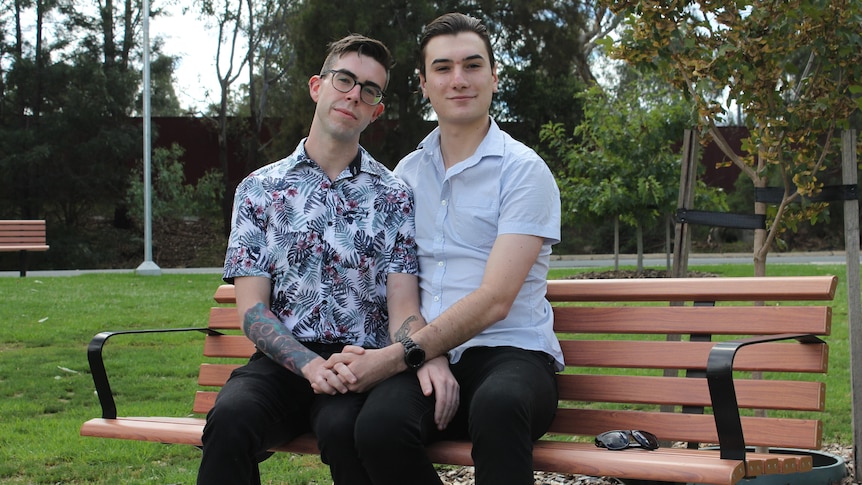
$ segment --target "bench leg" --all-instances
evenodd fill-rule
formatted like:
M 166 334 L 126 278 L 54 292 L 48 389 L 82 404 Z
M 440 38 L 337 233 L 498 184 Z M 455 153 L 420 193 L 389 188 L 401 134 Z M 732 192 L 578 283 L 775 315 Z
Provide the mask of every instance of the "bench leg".
M 260 474 L 259 465 L 257 465 L 253 467 L 251 480 L 249 485 L 261 485 L 261 481 Z
M 19 271 L 20 277 L 26 277 L 27 265 L 28 262 L 27 257 L 27 251 L 22 250 L 19 254 Z

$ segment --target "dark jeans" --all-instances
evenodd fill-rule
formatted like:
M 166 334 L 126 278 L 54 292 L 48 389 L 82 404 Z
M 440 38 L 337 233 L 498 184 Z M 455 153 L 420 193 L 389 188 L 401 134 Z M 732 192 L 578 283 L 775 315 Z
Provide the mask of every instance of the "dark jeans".
M 208 414 L 203 436 L 203 454 L 198 475 L 198 484 L 252 484 L 260 482 L 256 464 L 270 456 L 266 449 L 286 442 L 308 431 L 313 431 L 317 436 L 322 460 L 329 465 L 335 484 L 359 485 L 370 484 L 355 450 L 353 432 L 355 419 L 368 395 L 351 393 L 332 396 L 314 394 L 307 380 L 285 369 L 261 353 L 256 353 L 248 364 L 235 370 L 218 395 L 214 406 Z M 323 346 L 312 349 L 326 358 L 334 352 L 340 350 L 340 346 Z
M 355 433 L 358 450 L 366 471 L 376 485 L 421 485 L 442 483 L 422 448 L 426 443 L 442 439 L 470 439 L 473 443 L 472 457 L 476 466 L 476 485 L 533 485 L 532 460 L 533 443 L 546 432 L 555 415 L 558 397 L 553 361 L 547 354 L 508 347 L 481 347 L 468 350 L 451 368 L 461 387 L 461 405 L 455 418 L 444 432 L 437 431 L 433 421 L 433 397 L 423 397 L 417 378 L 408 372 L 379 384 L 368 398 L 357 419 Z

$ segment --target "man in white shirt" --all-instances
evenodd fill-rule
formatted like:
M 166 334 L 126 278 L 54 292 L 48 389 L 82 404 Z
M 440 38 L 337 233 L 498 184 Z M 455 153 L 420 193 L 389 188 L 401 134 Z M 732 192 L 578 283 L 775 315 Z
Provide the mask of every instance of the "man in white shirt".
M 405 363 L 398 363 L 396 351 L 386 353 L 397 360 L 378 359 L 376 364 L 396 371 L 421 368 L 425 360 L 449 353 L 450 369 L 460 385 L 460 408 L 449 424 L 435 415 L 431 388 L 422 385 L 424 399 L 412 388 L 390 381 L 383 382 L 365 404 L 355 427 L 358 452 L 374 484 L 440 484 L 422 445 L 441 438 L 471 438 L 478 485 L 532 484 L 532 443 L 547 431 L 556 411 L 557 399 L 555 372 L 563 369 L 562 351 L 553 331 L 552 309 L 545 296 L 551 246 L 560 239 L 560 203 L 558 187 L 548 167 L 535 152 L 503 132 L 489 116 L 489 108 L 498 83 L 493 53 L 486 29 L 478 20 L 461 14 L 446 14 L 427 25 L 421 40 L 419 66 L 422 94 L 430 100 L 440 123 L 419 147 L 401 161 L 394 172 L 414 190 L 422 315 L 429 324 L 413 328 L 392 345 L 403 347 Z M 354 358 L 348 365 L 362 379 L 359 364 L 364 359 L 346 349 L 337 359 Z

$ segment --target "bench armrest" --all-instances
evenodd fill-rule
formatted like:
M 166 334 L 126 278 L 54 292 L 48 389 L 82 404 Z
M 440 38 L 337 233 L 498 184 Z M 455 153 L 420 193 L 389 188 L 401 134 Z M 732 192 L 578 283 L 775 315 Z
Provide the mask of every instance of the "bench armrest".
M 747 345 L 791 339 L 795 339 L 803 343 L 825 343 L 819 338 L 810 334 L 776 334 L 716 343 L 711 349 L 708 359 L 706 374 L 719 441 L 721 459 L 745 460 L 746 448 L 735 389 L 733 379 L 733 362 L 737 351 Z
M 211 335 L 222 335 L 220 332 L 206 328 L 174 328 L 172 329 L 156 329 L 113 331 L 102 332 L 95 335 L 88 346 L 87 353 L 89 365 L 102 411 L 102 419 L 116 419 L 117 415 L 116 407 L 103 360 L 102 353 L 103 348 L 108 339 L 116 335 L 131 334 L 163 333 L 196 331 Z

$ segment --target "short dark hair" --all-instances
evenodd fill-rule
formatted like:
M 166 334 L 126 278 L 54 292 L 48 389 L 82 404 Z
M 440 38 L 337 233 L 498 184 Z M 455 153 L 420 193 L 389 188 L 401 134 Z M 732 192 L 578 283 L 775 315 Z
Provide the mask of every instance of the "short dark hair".
M 491 42 L 487 29 L 478 19 L 459 13 L 447 13 L 437 18 L 425 26 L 420 40 L 417 58 L 419 71 L 424 77 L 425 73 L 425 50 L 429 41 L 433 38 L 442 35 L 454 35 L 464 32 L 472 32 L 477 34 L 483 41 L 488 52 L 489 59 L 492 69 L 495 64 L 495 59 Z
M 384 67 L 386 71 L 386 85 L 383 86 L 384 90 L 388 84 L 390 76 L 390 71 L 394 64 L 394 60 L 388 48 L 380 41 L 358 34 L 351 34 L 341 39 L 333 42 L 328 45 L 327 55 L 320 72 L 323 73 L 330 70 L 343 55 L 354 52 L 358 54 L 370 57 L 376 61 Z

